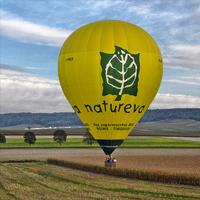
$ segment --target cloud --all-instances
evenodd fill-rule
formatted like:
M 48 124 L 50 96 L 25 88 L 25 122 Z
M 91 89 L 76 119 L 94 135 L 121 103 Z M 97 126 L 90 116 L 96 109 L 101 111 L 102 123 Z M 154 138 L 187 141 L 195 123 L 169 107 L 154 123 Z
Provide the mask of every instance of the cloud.
M 60 46 L 69 35 L 72 31 L 56 28 L 50 27 L 45 25 L 37 24 L 34 23 L 23 19 L 8 12 L 4 11 L 1 10 L 0 15 L 1 15 L 1 19 L 0 24 L 1 31 L 0 33 L 5 36 L 9 37 L 22 42 L 31 43 L 41 45 L 56 46 Z
M 173 66 L 179 66 L 183 68 L 195 69 L 199 69 L 200 67 L 200 45 L 196 44 L 195 45 L 189 44 L 178 44 L 174 45 L 170 45 L 169 47 L 169 51 L 167 52 L 171 52 L 169 54 L 165 56 L 164 61 L 165 64 L 172 67 L 173 69 Z
M 72 108 L 66 100 L 62 92 L 58 81 L 37 77 L 32 75 L 25 72 L 1 68 L 1 90 L 0 97 L 1 95 L 0 103 L 0 107 L 1 113 L 27 112 L 73 112 Z M 192 108 L 196 107 L 200 108 L 200 97 L 191 96 L 187 95 L 163 94 L 157 94 L 157 95 L 150 108 L 152 109 L 173 108 Z
M 1 113 L 27 112 L 61 112 L 72 111 L 71 107 L 63 95 L 58 81 L 42 78 L 36 77 L 24 72 L 12 70 L 5 69 L 1 69 L 1 75 L 0 109 Z
M 169 94 L 171 93 L 166 94 L 162 94 L 158 93 L 156 97 L 150 107 L 152 109 L 157 109 L 174 108 L 200 108 L 200 97 L 188 95 L 183 95 Z
M 119 17 L 124 17 L 128 12 L 129 18 L 130 19 L 134 17 L 132 16 L 139 16 L 145 18 L 153 18 L 157 20 L 159 14 L 159 17 L 171 19 L 178 19 L 182 18 L 186 15 L 182 13 L 182 15 L 181 16 L 176 14 L 172 9 L 172 11 L 164 10 L 161 11 L 156 8 L 161 4 L 166 4 L 162 2 L 164 1 L 153 1 L 149 3 L 150 2 L 142 2 L 135 0 L 127 1 L 129 0 L 114 0 L 116 1 L 110 0 L 86 0 L 82 1 L 79 1 L 79 5 L 75 8 L 73 8 L 77 11 L 87 11 L 86 15 L 97 16 L 101 13 L 104 17 L 107 13 L 112 13 L 112 17 L 116 11 Z
M 101 13 L 102 13 L 107 10 L 121 8 L 119 7 L 123 5 L 127 3 L 126 2 L 121 0 L 114 0 L 116 1 L 108 0 L 88 0 L 80 2 L 79 7 L 78 5 L 75 9 L 75 11 L 82 11 L 84 10 L 88 12 L 86 14 L 90 16 L 97 16 Z
M 161 82 L 172 83 L 182 84 L 189 85 L 200 86 L 200 78 L 198 77 L 181 77 L 181 79 L 174 79 L 164 80 Z

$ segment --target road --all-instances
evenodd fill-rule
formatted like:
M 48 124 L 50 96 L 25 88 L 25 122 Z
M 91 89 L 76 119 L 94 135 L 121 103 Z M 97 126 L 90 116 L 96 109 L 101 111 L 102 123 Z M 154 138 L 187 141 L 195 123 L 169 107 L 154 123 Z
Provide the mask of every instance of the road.
M 181 140 L 199 141 L 200 141 L 200 137 L 170 137 L 156 136 L 158 137 L 169 138 Z M 23 139 L 23 135 L 7 135 L 6 138 L 10 138 Z M 157 137 L 155 136 L 149 136 L 151 137 L 147 136 L 129 136 L 129 138 L 144 138 Z M 46 135 L 38 135 L 35 137 L 40 138 L 51 138 L 54 136 Z M 83 138 L 83 136 L 79 135 L 70 135 L 66 138 Z
M 101 149 L 97 148 L 90 148 L 92 149 L 86 148 L 61 148 L 39 149 L 35 149 L 31 148 L 33 149 L 0 149 L 0 161 L 13 160 L 31 159 L 34 160 L 45 160 L 48 158 L 73 158 L 77 157 L 78 158 L 91 157 L 95 158 L 96 157 L 100 157 L 104 158 L 105 157 Z M 190 155 L 196 156 L 200 156 L 200 149 L 162 149 L 140 149 L 142 148 L 136 149 L 128 149 L 122 148 L 124 149 L 119 149 L 115 150 L 113 156 L 117 157 L 120 156 L 170 156 L 192 156 Z

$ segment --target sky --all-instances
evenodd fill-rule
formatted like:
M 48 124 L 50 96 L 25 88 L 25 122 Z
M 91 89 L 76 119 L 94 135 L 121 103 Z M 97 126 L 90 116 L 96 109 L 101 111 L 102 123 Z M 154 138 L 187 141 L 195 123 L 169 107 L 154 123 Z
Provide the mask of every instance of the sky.
M 20 0 L 0 0 L 0 64 L 1 68 L 0 75 L 0 85 L 1 89 L 0 96 L 0 113 L 28 112 L 72 112 L 71 107 L 65 98 L 61 90 L 57 74 L 57 62 L 60 49 L 66 38 L 75 30 L 81 26 L 94 21 L 107 19 L 115 19 L 129 22 L 138 25 L 151 34 L 158 44 L 162 52 L 164 64 L 164 71 L 162 83 L 157 95 L 150 107 L 152 109 L 175 108 L 200 108 L 200 0 L 169 0 L 165 1 L 161 0 L 69 0 L 28 0 L 24 1 Z

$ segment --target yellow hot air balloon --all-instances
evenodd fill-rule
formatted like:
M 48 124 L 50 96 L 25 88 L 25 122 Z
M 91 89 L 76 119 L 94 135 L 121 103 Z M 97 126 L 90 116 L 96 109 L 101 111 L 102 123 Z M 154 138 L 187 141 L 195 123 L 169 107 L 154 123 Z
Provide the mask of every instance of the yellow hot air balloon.
M 152 37 L 140 27 L 126 22 L 114 20 L 104 20 L 91 23 L 81 27 L 72 33 L 67 39 L 63 45 L 60 52 L 58 64 L 58 71 L 60 83 L 64 93 L 69 102 L 76 113 L 92 135 L 99 143 L 105 154 L 110 155 L 127 137 L 133 128 L 141 118 L 154 98 L 159 88 L 162 77 L 162 56 L 158 46 Z

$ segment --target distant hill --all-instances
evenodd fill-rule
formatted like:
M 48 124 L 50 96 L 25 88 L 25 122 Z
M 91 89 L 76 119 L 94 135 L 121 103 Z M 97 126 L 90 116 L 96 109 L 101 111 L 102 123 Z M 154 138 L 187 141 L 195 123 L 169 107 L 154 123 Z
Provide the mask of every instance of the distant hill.
M 6 114 L 0 114 L 0 129 L 2 129 L 12 127 L 24 128 L 29 126 L 33 128 L 34 127 L 57 127 L 76 126 L 80 126 L 83 124 L 82 123 L 78 118 L 75 113 L 10 113 Z M 153 122 L 166 120 L 170 121 L 177 120 L 189 120 L 200 121 L 200 109 L 196 108 L 194 109 L 164 109 L 152 110 L 148 110 L 143 117 L 140 122 Z

